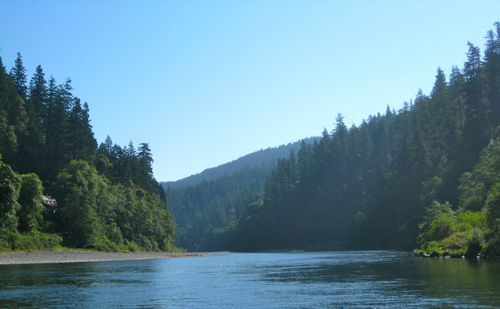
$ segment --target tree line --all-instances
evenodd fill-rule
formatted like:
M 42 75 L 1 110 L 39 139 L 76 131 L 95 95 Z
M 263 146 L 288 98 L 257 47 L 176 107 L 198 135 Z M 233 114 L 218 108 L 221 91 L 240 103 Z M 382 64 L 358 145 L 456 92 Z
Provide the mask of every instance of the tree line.
M 419 245 L 425 251 L 452 252 L 471 255 L 481 252 L 499 255 L 500 207 L 498 196 L 500 181 L 500 155 L 498 151 L 500 124 L 500 23 L 495 23 L 495 29 L 488 32 L 483 55 L 477 46 L 468 43 L 467 58 L 462 68 L 454 66 L 448 76 L 439 68 L 436 73 L 434 86 L 430 94 L 425 96 L 420 90 L 415 99 L 397 111 L 388 107 L 385 113 L 371 116 L 358 126 L 346 127 L 342 115 L 337 116 L 335 128 L 329 132 L 325 130 L 318 142 L 304 145 L 287 159 L 280 160 L 267 183 L 263 197 L 250 205 L 238 223 L 237 239 L 233 244 L 235 249 L 246 250 L 304 247 L 319 243 L 321 248 L 414 248 Z
M 207 169 L 200 173 L 174 182 L 162 183 L 167 191 L 167 201 L 171 212 L 175 220 L 178 245 L 189 250 L 205 251 L 230 249 L 235 240 L 237 223 L 244 213 L 245 208 L 262 194 L 268 177 L 276 165 L 278 160 L 287 157 L 291 152 L 300 149 L 301 141 L 275 147 L 260 150 L 239 158 L 233 161 L 213 168 Z M 315 138 L 304 139 L 304 142 L 311 143 Z
M 151 150 L 147 143 L 142 143 L 137 148 L 131 143 L 126 147 L 117 146 L 109 137 L 98 146 L 90 123 L 89 106 L 72 94 L 72 84 L 70 79 L 59 85 L 52 76 L 47 80 L 41 66 L 37 66 L 29 83 L 22 57 L 18 52 L 13 68 L 8 73 L 0 58 L 0 231 L 0 249 L 24 249 L 53 247 L 61 244 L 73 247 L 88 247 L 105 250 L 172 250 L 174 246 L 174 229 L 171 217 L 166 208 L 165 192 L 153 176 L 152 167 L 153 160 Z M 57 202 L 57 208 L 49 209 L 43 204 L 43 195 L 53 196 Z

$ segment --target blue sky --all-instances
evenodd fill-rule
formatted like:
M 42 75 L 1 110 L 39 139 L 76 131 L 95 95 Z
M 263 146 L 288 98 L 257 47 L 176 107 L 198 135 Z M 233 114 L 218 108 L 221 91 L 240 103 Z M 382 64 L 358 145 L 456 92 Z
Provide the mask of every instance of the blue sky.
M 204 0 L 152 1 L 26 1 L 0 1 L 0 55 L 8 69 L 12 66 L 17 51 L 21 52 L 30 76 L 37 64 L 41 64 L 48 75 L 52 74 L 60 82 L 71 76 L 76 95 L 89 103 L 96 138 L 100 143 L 109 134 L 117 144 L 149 142 L 154 154 L 154 172 L 158 180 L 175 180 L 234 159 L 250 152 L 320 134 L 324 127 L 331 131 L 337 113 L 343 113 L 347 124 L 357 124 L 371 114 L 384 111 L 387 105 L 398 109 L 421 89 L 427 94 L 431 88 L 438 65 L 448 73 L 452 65 L 464 64 L 467 40 L 483 48 L 485 34 L 500 17 L 500 1 L 284 1 L 270 0 L 210 1 Z

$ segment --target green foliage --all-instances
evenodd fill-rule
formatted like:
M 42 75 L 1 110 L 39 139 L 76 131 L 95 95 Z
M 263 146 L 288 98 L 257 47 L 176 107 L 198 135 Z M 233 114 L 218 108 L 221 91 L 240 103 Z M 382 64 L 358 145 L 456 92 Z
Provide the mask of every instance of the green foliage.
M 456 218 L 455 213 L 452 209 L 450 204 L 446 203 L 442 204 L 435 202 L 426 210 L 426 215 L 423 222 L 419 227 L 422 232 L 419 237 L 419 243 L 423 243 L 432 241 L 441 240 L 451 235 L 454 231 L 456 223 Z
M 29 174 L 21 175 L 21 186 L 18 200 L 21 207 L 18 213 L 19 221 L 18 230 L 22 232 L 29 232 L 37 230 L 41 225 L 43 221 L 43 212 L 44 208 L 42 194 L 43 196 L 43 186 L 41 181 L 36 174 Z
M 442 248 L 458 250 L 463 254 L 473 256 L 479 252 L 487 252 L 492 255 L 499 255 L 500 251 L 499 233 L 500 209 L 500 137 L 489 143 L 481 153 L 478 161 L 471 172 L 467 172 L 460 178 L 459 195 L 460 210 L 456 212 L 452 210 L 450 205 L 441 205 L 435 202 L 427 211 L 427 215 L 420 227 L 419 241 L 424 250 L 428 250 L 429 242 L 434 241 L 439 241 Z M 447 231 L 443 233 L 436 233 L 436 230 Z
M 7 163 L 15 161 L 18 157 L 19 148 L 21 143 L 21 139 L 26 136 L 26 122 L 28 121 L 24 101 L 17 91 L 17 87 L 11 77 L 6 72 L 0 60 L 0 152 Z
M 143 143 L 136 152 L 134 147 L 122 148 L 115 145 L 98 149 L 90 122 L 89 107 L 72 94 L 72 87 L 70 78 L 58 85 L 52 76 L 47 83 L 41 65 L 37 67 L 28 87 L 26 74 L 21 55 L 19 53 L 9 76 L 0 60 L 0 154 L 0 198 L 0 248 L 6 250 L 50 248 L 61 244 L 62 238 L 52 232 L 62 235 L 64 245 L 116 251 L 141 250 L 175 250 L 173 223 L 165 204 L 165 195 L 152 174 L 152 155 L 148 144 Z M 45 209 L 43 202 L 44 186 L 47 195 L 53 195 L 57 200 L 58 208 Z M 91 162 L 96 162 L 99 172 L 95 168 Z M 13 170 L 26 174 L 18 175 Z
M 488 219 L 489 231 L 487 235 L 487 251 L 491 254 L 496 256 L 500 256 L 500 180 L 492 188 L 488 194 L 487 200 L 485 205 L 488 217 L 486 218 Z
M 6 251 L 15 250 L 34 250 L 53 249 L 60 246 L 62 239 L 59 235 L 43 233 L 37 231 L 24 234 L 13 232 L 8 232 L 0 234 L 0 250 Z
M 18 92 L 21 96 L 22 98 L 26 98 L 27 92 L 27 86 L 26 84 L 27 80 L 26 71 L 24 67 L 22 57 L 20 53 L 18 51 L 14 67 L 10 70 L 10 75 L 16 87 Z
M 500 256 L 500 234 L 499 230 L 500 216 L 500 136 L 490 142 L 487 147 L 481 152 L 478 163 L 474 166 L 471 172 L 466 173 L 462 176 L 459 188 L 460 194 L 460 202 L 461 208 L 479 210 L 486 213 L 487 219 L 487 231 L 478 231 L 477 235 L 478 241 L 476 242 L 482 244 L 481 240 L 484 236 L 486 240 L 486 247 L 482 249 L 492 255 Z
M 278 159 L 282 159 L 288 157 L 291 151 L 296 152 L 301 148 L 302 144 L 311 144 L 318 138 L 314 137 L 312 138 L 307 138 L 299 141 L 265 149 L 262 149 L 252 153 L 248 154 L 230 162 L 211 168 L 206 169 L 198 174 L 192 175 L 183 179 L 171 182 L 167 182 L 163 183 L 165 189 L 177 190 L 195 186 L 204 182 L 209 182 L 232 175 L 240 173 L 241 171 L 258 169 L 269 170 L 265 175 L 270 175 L 271 170 L 275 167 Z
M 419 92 L 413 102 L 407 104 L 399 111 L 388 109 L 384 115 L 371 116 L 360 125 L 346 129 L 341 116 L 337 117 L 336 127 L 330 132 L 324 131 L 321 140 L 311 146 L 302 147 L 298 152 L 298 158 L 291 158 L 277 166 L 267 184 L 262 208 L 248 207 L 239 222 L 238 243 L 240 250 L 257 250 L 277 248 L 305 247 L 311 244 L 346 241 L 359 244 L 362 248 L 413 248 L 418 237 L 423 247 L 439 251 L 450 250 L 469 255 L 485 248 L 485 243 L 490 243 L 490 249 L 500 236 L 488 230 L 498 223 L 493 212 L 485 214 L 484 207 L 492 187 L 498 180 L 500 147 L 495 141 L 480 155 L 482 149 L 487 146 L 500 120 L 491 110 L 499 110 L 500 60 L 498 49 L 500 39 L 498 31 L 489 33 L 486 53 L 483 61 L 479 48 L 470 44 L 463 70 L 453 68 L 448 80 L 442 70 L 438 69 L 430 97 Z M 434 201 L 447 201 L 451 203 L 434 203 L 426 213 L 426 209 Z M 464 210 L 456 211 L 450 205 L 459 205 Z M 419 234 L 418 225 L 423 220 Z
M 100 172 L 113 182 L 140 187 L 159 196 L 162 201 L 165 201 L 165 192 L 161 185 L 154 179 L 152 169 L 153 157 L 148 143 L 141 143 L 137 151 L 131 141 L 127 147 L 121 147 L 113 143 L 109 135 L 105 142 L 100 144 L 94 157 L 94 163 Z
M 168 250 L 173 248 L 173 222 L 167 210 L 158 197 L 145 190 L 139 188 L 113 184 L 103 176 L 98 175 L 97 170 L 85 161 L 72 161 L 58 176 L 57 186 L 59 190 L 56 195 L 62 205 L 58 211 L 58 225 L 67 245 L 77 247 L 89 247 L 106 251 L 125 251 L 130 241 L 136 244 L 130 247 L 151 251 Z M 65 223 L 72 222 L 71 226 Z
M 418 240 L 421 246 L 422 253 L 443 255 L 444 254 L 459 256 L 463 255 L 473 257 L 480 252 L 484 252 L 485 246 L 486 216 L 485 212 L 479 211 L 475 212 L 465 210 L 453 211 L 451 205 L 448 203 L 441 204 L 437 202 L 433 202 L 431 206 L 427 209 L 425 218 L 419 226 L 420 234 Z
M 43 233 L 38 231 L 38 227 L 42 220 L 42 184 L 38 177 L 34 174 L 20 175 L 15 174 L 9 166 L 0 159 L 0 250 L 50 249 L 61 244 L 61 239 L 58 235 Z M 18 233 L 18 226 L 20 231 L 28 233 Z
M 500 123 L 500 58 L 500 25 L 496 24 L 496 30 L 488 33 L 484 59 L 477 47 L 470 44 L 463 69 L 453 68 L 448 80 L 442 70 L 438 69 L 431 95 L 418 93 L 415 99 L 398 111 L 387 108 L 385 114 L 372 116 L 358 126 L 347 128 L 341 115 L 337 116 L 335 128 L 311 144 L 304 143 L 294 154 L 269 167 L 269 178 L 265 185 L 259 175 L 256 181 L 242 181 L 239 185 L 221 184 L 229 179 L 237 184 L 238 178 L 220 177 L 222 172 L 231 176 L 237 166 L 244 166 L 243 161 L 191 179 L 201 185 L 191 192 L 187 188 L 176 197 L 179 226 L 197 243 L 209 243 L 219 247 L 218 238 L 243 250 L 299 247 L 319 243 L 352 243 L 367 248 L 412 248 L 418 238 L 424 250 L 471 255 L 484 250 L 498 255 L 500 244 L 500 176 L 500 140 L 493 134 Z M 59 85 L 52 79 L 45 83 L 43 70 L 39 66 L 28 87 L 22 59 L 19 54 L 9 76 L 0 61 L 0 149 L 5 163 L 0 163 L 0 227 L 5 235 L 18 235 L 18 229 L 35 231 L 40 222 L 36 202 L 39 191 L 33 178 L 19 200 L 22 180 L 11 170 L 39 175 L 47 191 L 58 199 L 59 207 L 55 214 L 45 212 L 46 228 L 55 220 L 55 230 L 63 235 L 65 244 L 108 250 L 172 250 L 174 235 L 173 223 L 165 204 L 165 193 L 153 177 L 151 166 L 153 161 L 149 145 L 142 143 L 137 150 L 132 143 L 125 147 L 115 146 L 109 138 L 97 148 L 90 123 L 88 106 L 72 94 L 71 80 Z M 16 242 L 2 237 L 0 246 L 17 248 Z M 180 210 L 185 200 L 189 209 Z M 206 175 L 207 183 L 198 183 Z M 30 244 L 22 236 L 20 242 Z M 459 205 L 458 211 L 450 205 Z
M 159 197 L 145 190 L 132 186 L 115 185 L 103 176 L 98 175 L 96 169 L 85 161 L 72 161 L 59 175 L 56 185 L 58 189 L 56 197 L 61 201 L 58 218 L 58 228 L 61 232 L 67 245 L 77 247 L 90 247 L 100 250 L 125 251 L 128 246 L 150 251 L 169 250 L 173 248 L 173 223 L 167 210 Z M 71 225 L 65 224 L 72 221 Z
M 66 243 L 71 246 L 82 247 L 88 247 L 96 241 L 97 236 L 100 232 L 100 224 L 96 212 L 97 199 L 100 184 L 100 180 L 94 167 L 90 166 L 86 161 L 72 161 L 58 176 L 56 184 L 57 191 L 55 196 L 60 202 L 61 206 L 58 210 L 58 225 L 61 232 Z M 66 223 L 71 222 L 71 224 Z
M 437 241 L 429 241 L 431 242 L 427 242 L 423 247 L 424 252 L 428 252 L 433 253 L 440 255 L 442 255 L 446 253 L 445 249 L 443 249 L 441 244 Z M 459 251 L 461 251 L 460 249 Z
M 487 147 L 482 151 L 479 159 L 479 163 L 475 165 L 471 172 L 467 172 L 462 176 L 459 188 L 460 194 L 460 206 L 467 209 L 477 210 L 482 208 L 485 203 L 492 186 L 500 182 L 500 137 L 495 140 L 491 140 Z
M 17 230 L 18 220 L 16 213 L 20 207 L 19 202 L 18 204 L 19 191 L 21 184 L 19 177 L 15 174 L 9 166 L 0 160 L 0 231 L 8 231 L 13 232 Z
M 313 142 L 313 138 L 281 146 L 258 151 L 217 167 L 208 169 L 200 173 L 175 182 L 162 183 L 166 191 L 167 204 L 175 220 L 177 236 L 177 244 L 189 250 L 205 251 L 218 250 L 232 250 L 236 244 L 237 226 L 237 220 L 240 219 L 249 205 L 260 199 L 265 188 L 266 181 L 279 160 L 288 157 L 291 151 L 297 151 L 304 144 L 309 144 Z
M 246 207 L 257 198 L 257 192 L 263 192 L 267 173 L 271 173 L 270 169 L 257 168 L 246 169 L 234 174 L 225 176 L 215 180 L 204 182 L 194 186 L 181 189 L 167 190 L 167 199 L 169 207 L 175 219 L 176 229 L 178 233 L 178 244 L 184 248 L 191 250 L 229 250 L 233 243 L 223 241 L 233 239 L 226 234 L 236 230 L 229 227 L 237 221 L 243 214 Z M 227 230 L 227 233 L 220 233 L 221 230 Z M 220 235 L 220 240 L 215 239 Z M 213 247 L 214 243 L 218 245 Z

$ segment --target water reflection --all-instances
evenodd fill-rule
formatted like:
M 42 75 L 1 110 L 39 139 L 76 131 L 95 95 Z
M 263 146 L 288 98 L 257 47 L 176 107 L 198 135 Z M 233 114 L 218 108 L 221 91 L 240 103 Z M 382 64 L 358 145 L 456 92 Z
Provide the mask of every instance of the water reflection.
M 131 264 L 127 262 L 119 263 L 85 263 L 65 264 L 0 266 L 0 299 L 2 304 L 15 305 L 14 307 L 34 307 L 57 306 L 66 307 L 76 304 L 80 307 L 89 307 L 93 304 L 102 303 L 102 296 L 112 299 L 112 295 L 106 295 L 113 286 L 135 286 L 149 283 L 147 274 L 155 274 L 157 270 L 153 264 L 149 265 Z
M 359 297 L 365 296 L 387 300 L 397 297 L 396 303 L 428 305 L 447 305 L 459 306 L 467 304 L 476 306 L 487 305 L 496 306 L 500 305 L 500 283 L 498 279 L 500 274 L 500 261 L 484 260 L 434 259 L 424 259 L 412 257 L 402 253 L 376 252 L 358 254 L 354 252 L 341 252 L 331 256 L 325 256 L 313 257 L 317 262 L 311 261 L 295 263 L 284 266 L 262 266 L 257 271 L 261 273 L 260 280 L 290 284 L 302 284 L 320 285 L 320 293 L 332 295 L 353 295 L 344 299 L 343 304 L 350 303 L 353 296 L 358 298 L 353 302 L 360 304 Z M 384 305 L 369 300 L 368 305 Z M 340 304 L 337 300 L 333 304 Z

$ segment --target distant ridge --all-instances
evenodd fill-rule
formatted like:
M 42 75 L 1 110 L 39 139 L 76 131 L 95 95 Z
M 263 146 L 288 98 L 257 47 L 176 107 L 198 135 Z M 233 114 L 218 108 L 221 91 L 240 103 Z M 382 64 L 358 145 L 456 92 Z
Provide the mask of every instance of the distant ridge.
M 260 150 L 241 157 L 237 159 L 219 166 L 207 169 L 198 174 L 177 181 L 161 183 L 166 190 L 167 204 L 175 219 L 178 245 L 191 251 L 207 251 L 215 249 L 224 249 L 225 244 L 229 244 L 236 224 L 249 205 L 259 199 L 263 192 L 268 178 L 277 165 L 279 160 L 288 158 L 292 152 L 297 153 L 302 144 L 308 144 L 317 141 L 319 137 L 312 137 L 275 147 Z
M 165 189 L 176 190 L 196 185 L 205 181 L 211 181 L 227 175 L 228 176 L 247 168 L 253 168 L 272 169 L 275 165 L 278 159 L 287 158 L 290 154 L 290 152 L 297 152 L 300 148 L 301 142 L 310 143 L 319 140 L 319 137 L 311 137 L 275 147 L 271 147 L 259 150 L 215 167 L 208 168 L 197 174 L 192 175 L 176 181 L 161 182 Z

